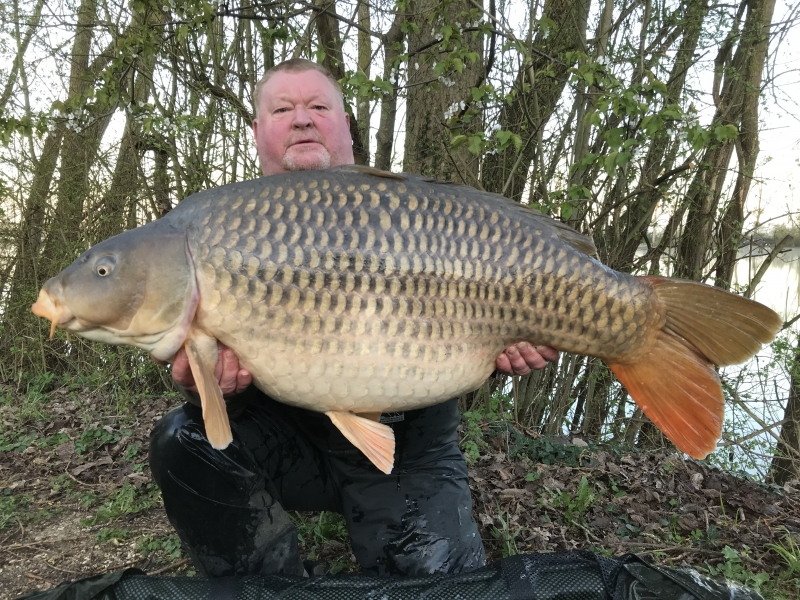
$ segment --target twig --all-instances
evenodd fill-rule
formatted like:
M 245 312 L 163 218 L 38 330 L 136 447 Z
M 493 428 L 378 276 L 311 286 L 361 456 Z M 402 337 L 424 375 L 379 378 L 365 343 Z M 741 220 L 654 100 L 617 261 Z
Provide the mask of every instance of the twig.
M 169 571 L 181 567 L 190 562 L 190 558 L 186 558 L 174 563 L 168 565 L 157 570 L 151 572 L 147 575 L 158 575 Z
M 40 576 L 30 572 L 24 572 L 25 576 L 32 579 L 43 582 L 47 584 L 52 586 L 55 585 L 53 582 Z
M 50 568 L 65 573 L 75 575 L 88 575 L 82 571 L 77 571 L 61 568 L 51 564 L 45 561 L 40 561 L 44 564 Z
M 46 544 L 56 544 L 62 542 L 74 541 L 87 538 L 87 535 L 56 539 L 51 539 L 32 542 L 24 544 L 14 544 L 7 546 L 0 546 L 0 550 L 10 551 L 11 550 L 35 547 Z
M 760 282 L 768 268 L 784 247 L 794 240 L 791 235 L 786 235 L 777 243 L 759 268 L 752 280 L 743 294 L 745 298 L 750 298 L 753 292 Z

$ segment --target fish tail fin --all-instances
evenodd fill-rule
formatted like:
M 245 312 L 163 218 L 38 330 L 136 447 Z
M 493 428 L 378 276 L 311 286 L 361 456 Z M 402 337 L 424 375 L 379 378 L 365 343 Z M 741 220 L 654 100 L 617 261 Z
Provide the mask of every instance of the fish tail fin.
M 201 400 L 203 419 L 207 437 L 212 447 L 219 450 L 226 448 L 232 442 L 232 435 L 226 407 L 222 392 L 214 375 L 214 369 L 217 358 L 217 343 L 215 339 L 198 335 L 194 332 L 190 332 L 190 338 L 184 343 L 189 362 Z
M 394 433 L 392 428 L 375 420 L 344 411 L 329 411 L 325 413 L 344 436 L 370 460 L 379 470 L 386 474 L 390 474 L 393 468 L 395 444 Z M 371 416 L 371 413 L 365 413 Z
M 756 302 L 705 284 L 654 277 L 645 277 L 652 285 L 657 296 L 666 306 L 666 321 L 663 329 L 658 333 L 655 345 L 646 353 L 631 363 L 609 363 L 609 367 L 648 417 L 682 451 L 695 458 L 703 458 L 714 450 L 721 433 L 724 411 L 724 401 L 719 379 L 714 367 L 738 363 L 746 360 L 774 338 L 783 321 L 774 311 Z

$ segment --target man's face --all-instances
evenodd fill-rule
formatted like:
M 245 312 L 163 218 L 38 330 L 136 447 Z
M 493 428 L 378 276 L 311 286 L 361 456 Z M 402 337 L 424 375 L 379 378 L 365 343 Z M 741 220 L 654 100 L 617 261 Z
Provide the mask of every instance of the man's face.
M 292 171 L 327 168 L 354 162 L 348 116 L 344 110 L 334 85 L 321 73 L 311 70 L 297 73 L 287 72 L 276 72 L 262 88 L 259 103 L 258 118 L 252 123 L 257 150 L 264 175 L 271 175 Z

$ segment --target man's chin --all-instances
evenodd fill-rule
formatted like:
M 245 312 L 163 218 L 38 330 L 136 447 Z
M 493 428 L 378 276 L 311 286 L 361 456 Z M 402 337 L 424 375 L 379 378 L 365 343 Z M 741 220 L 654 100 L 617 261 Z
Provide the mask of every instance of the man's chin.
M 291 150 L 284 155 L 284 168 L 288 171 L 316 170 L 327 169 L 331 166 L 330 154 L 327 151 L 299 152 Z

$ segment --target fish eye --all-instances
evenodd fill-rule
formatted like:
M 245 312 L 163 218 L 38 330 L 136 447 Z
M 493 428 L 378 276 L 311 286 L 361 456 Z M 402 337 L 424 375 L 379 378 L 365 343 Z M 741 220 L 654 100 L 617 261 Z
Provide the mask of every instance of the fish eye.
M 109 275 L 113 272 L 115 261 L 112 256 L 103 256 L 95 265 L 95 274 L 101 277 L 105 277 Z

